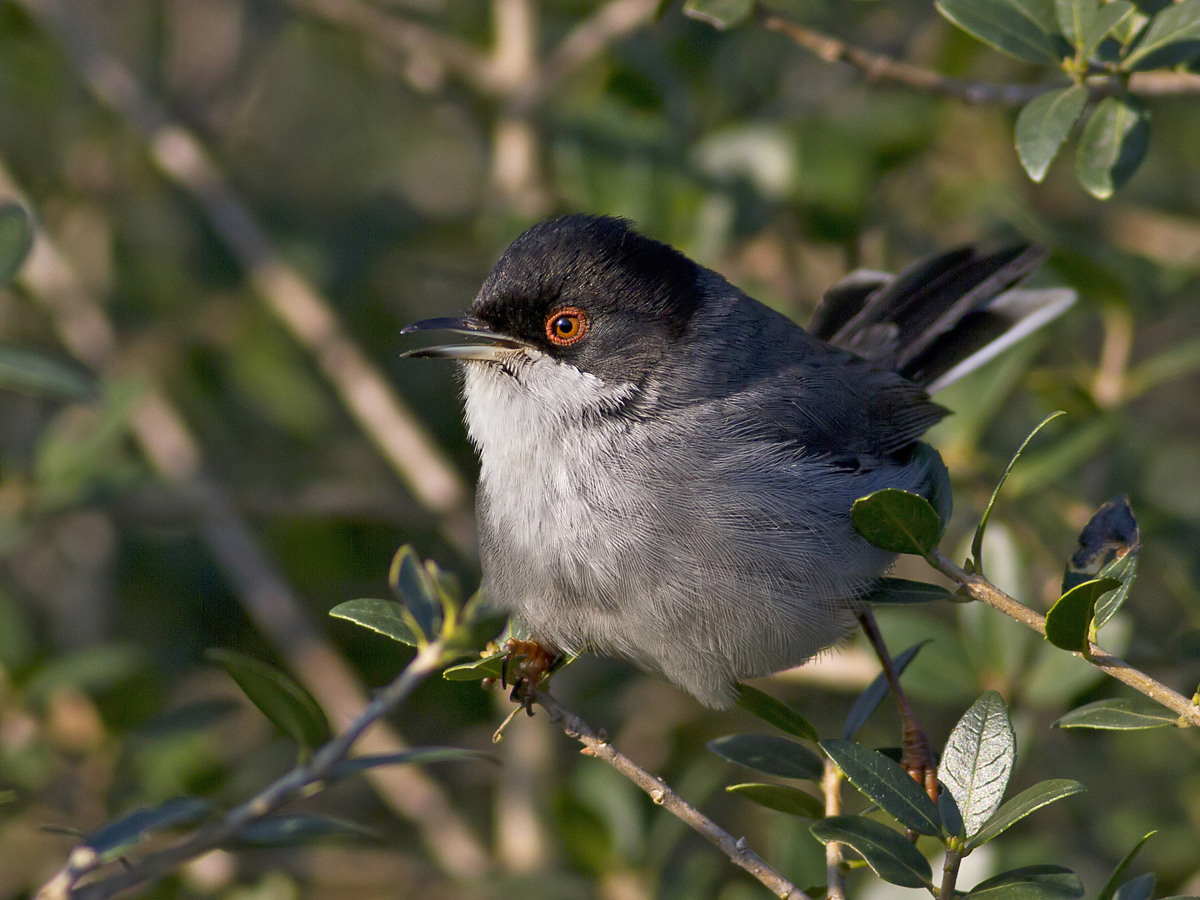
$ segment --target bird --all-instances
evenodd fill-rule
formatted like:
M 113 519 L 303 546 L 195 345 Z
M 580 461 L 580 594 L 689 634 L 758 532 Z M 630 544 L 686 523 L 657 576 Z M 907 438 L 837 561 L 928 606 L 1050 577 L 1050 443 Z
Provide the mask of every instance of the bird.
M 739 682 L 799 665 L 847 637 L 869 591 L 893 564 L 896 555 L 872 546 L 855 531 L 850 514 L 855 500 L 887 487 L 932 497 L 941 461 L 920 437 L 949 412 L 930 395 L 1064 312 L 1075 299 L 1068 289 L 1025 290 L 1014 287 L 1045 260 L 1046 250 L 1026 242 L 988 252 L 966 245 L 920 261 L 898 275 L 858 270 L 828 290 L 806 329 L 740 290 L 717 273 L 616 217 L 570 214 L 535 224 L 508 245 L 465 316 L 423 320 L 401 332 L 447 331 L 450 341 L 402 354 L 459 362 L 467 433 L 480 458 L 477 508 L 483 592 L 524 630 L 527 657 L 594 652 L 622 657 L 717 709 L 733 703 Z

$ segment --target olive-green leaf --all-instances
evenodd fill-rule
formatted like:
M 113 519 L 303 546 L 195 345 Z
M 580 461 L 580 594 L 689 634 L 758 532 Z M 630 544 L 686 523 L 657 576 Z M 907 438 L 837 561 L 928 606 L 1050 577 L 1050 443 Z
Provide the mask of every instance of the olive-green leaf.
M 711 751 L 728 760 L 743 766 L 777 776 L 800 779 L 817 780 L 822 778 L 824 766 L 820 758 L 806 747 L 788 739 L 771 735 L 749 734 L 734 734 L 709 741 L 707 745 Z
M 1167 5 L 1151 19 L 1124 62 L 1124 68 L 1134 71 L 1171 67 L 1200 57 L 1200 0 L 1183 0 Z
M 1015 759 L 1015 738 L 1004 701 L 996 691 L 987 691 L 969 708 L 953 729 L 944 749 L 938 769 L 938 779 L 953 796 L 961 813 L 966 836 L 973 837 L 1000 807 Z
M 929 863 L 905 837 L 882 823 L 859 816 L 833 816 L 814 823 L 810 828 L 811 833 L 822 843 L 838 842 L 846 844 L 858 852 L 877 875 L 884 880 L 904 887 L 919 888 L 929 885 L 932 873 Z
M 230 841 L 231 846 L 290 846 L 310 843 L 322 839 L 337 837 L 350 837 L 378 839 L 378 835 L 371 830 L 355 823 L 339 819 L 316 815 L 300 814 L 266 818 L 251 823 L 242 828 Z
M 1136 6 L 1128 0 L 1112 0 L 1112 2 L 1102 3 L 1092 20 L 1088 31 L 1084 36 L 1081 44 L 1082 54 L 1085 59 L 1091 57 L 1096 51 L 1102 41 L 1136 11 Z
M 1118 864 L 1108 878 L 1097 896 L 1097 900 L 1112 900 L 1117 891 L 1125 872 L 1148 840 L 1158 832 L 1150 831 L 1141 838 L 1137 842 Z
M 446 680 L 455 681 L 479 681 L 485 679 L 500 679 L 503 673 L 503 663 L 506 653 L 500 652 L 466 663 L 449 667 L 443 671 L 443 676 Z
M 296 742 L 303 751 L 310 751 L 323 744 L 330 738 L 330 730 L 323 711 L 312 695 L 283 672 L 251 656 L 229 649 L 208 649 L 204 657 L 225 669 L 255 706 L 273 723 Z
M 1088 96 L 1088 89 L 1080 84 L 1049 91 L 1037 97 L 1022 108 L 1016 122 L 1015 141 L 1020 161 L 1034 182 L 1042 181 L 1051 163 L 1084 110 Z
M 918 494 L 888 487 L 856 500 L 852 508 L 852 521 L 859 533 L 872 545 L 892 552 L 924 555 L 936 542 L 942 533 L 942 522 L 930 502 Z
M 328 777 L 332 779 L 341 778 L 383 766 L 407 764 L 420 764 L 453 761 L 464 761 L 485 760 L 497 763 L 496 758 L 483 752 L 463 748 L 443 747 L 420 747 L 394 753 L 351 757 L 336 764 L 330 769 Z
M 61 401 L 79 401 L 93 398 L 96 394 L 95 383 L 81 371 L 38 352 L 27 349 L 0 345 L 0 389 L 8 389 Z
M 175 827 L 190 825 L 200 821 L 208 814 L 212 806 L 208 801 L 193 797 L 178 797 L 153 807 L 141 808 L 103 826 L 84 838 L 82 843 L 96 852 L 102 861 L 109 861 L 116 858 L 150 834 Z
M 1071 779 L 1049 779 L 1041 782 L 1027 789 L 1004 803 L 971 838 L 968 842 L 968 849 L 973 849 L 990 841 L 1028 815 L 1044 806 L 1085 790 L 1084 785 Z
M 998 874 L 980 883 L 965 895 L 976 900 L 1073 900 L 1083 895 L 1083 886 L 1079 878 L 1070 869 L 1056 865 L 1044 864 L 1023 867 Z
M 1060 728 L 1087 728 L 1105 730 L 1141 730 L 1178 724 L 1179 718 L 1174 712 L 1152 701 L 1139 698 L 1120 698 L 1096 701 L 1075 709 L 1062 716 L 1053 725 Z
M 443 607 L 436 582 L 411 545 L 404 545 L 395 554 L 389 570 L 389 584 L 395 594 L 412 616 L 418 629 L 425 638 L 431 640 L 437 637 L 443 618 Z
M 1021 59 L 1035 63 L 1058 62 L 1069 48 L 1064 38 L 1059 34 L 1054 8 L 1054 0 L 938 0 L 936 6 L 940 13 L 956 25 L 995 49 Z
M 1107 97 L 1101 100 L 1092 113 L 1079 138 L 1076 156 L 1076 172 L 1082 186 L 1098 199 L 1107 199 L 1132 176 L 1145 157 L 1149 139 L 1149 122 L 1145 106 L 1133 95 Z
M 875 750 L 850 741 L 832 739 L 821 742 L 821 746 L 854 786 L 905 827 L 920 834 L 934 836 L 941 832 L 941 820 L 932 800 L 902 766 Z
M 1146 873 L 1130 880 L 1121 885 L 1114 895 L 1114 900 L 1149 900 L 1153 897 L 1156 880 L 1154 873 Z
M 1095 613 L 1096 601 L 1100 596 L 1123 586 L 1119 579 L 1106 577 L 1092 580 L 1076 586 L 1059 598 L 1047 613 L 1045 623 L 1045 638 L 1054 646 L 1073 652 L 1084 652 L 1088 650 L 1090 630 Z
M 786 785 L 762 783 L 743 783 L 728 786 L 726 790 L 744 797 L 760 805 L 794 816 L 811 819 L 820 819 L 824 814 L 824 804 L 822 800 L 797 788 Z
M 942 600 L 953 600 L 955 595 L 947 589 L 938 585 L 896 577 L 883 577 L 878 579 L 871 591 L 863 597 L 861 601 L 875 605 L 909 605 Z
M 754 0 L 687 0 L 683 7 L 685 15 L 704 22 L 720 30 L 725 30 L 739 24 L 749 17 L 754 9 Z
M 28 213 L 18 204 L 7 202 L 0 205 L 0 287 L 7 285 L 13 278 L 25 259 L 32 245 L 33 231 Z
M 882 671 L 856 700 L 847 716 L 842 736 L 847 740 L 851 739 L 866 722 L 889 692 L 890 688 L 886 674 Z M 892 662 L 897 675 L 901 675 L 923 646 L 933 639 L 926 639 L 911 646 L 896 656 Z
M 1090 30 L 1100 5 L 1100 0 L 1055 0 L 1055 11 L 1058 25 L 1066 39 L 1072 44 L 1079 47 Z
M 329 615 L 352 622 L 399 642 L 411 646 L 417 646 L 418 640 L 404 617 L 404 607 L 394 601 L 372 598 L 362 598 L 344 602 L 331 609 Z
M 819 739 L 816 729 L 799 713 L 775 698 L 751 686 L 738 684 L 737 705 L 758 718 L 784 731 L 815 742 Z
M 1139 553 L 1135 550 L 1111 562 L 1101 572 L 1101 577 L 1116 579 L 1121 586 L 1103 594 L 1096 600 L 1094 622 L 1096 630 L 1107 624 L 1121 607 L 1128 597 L 1131 586 L 1136 577 Z

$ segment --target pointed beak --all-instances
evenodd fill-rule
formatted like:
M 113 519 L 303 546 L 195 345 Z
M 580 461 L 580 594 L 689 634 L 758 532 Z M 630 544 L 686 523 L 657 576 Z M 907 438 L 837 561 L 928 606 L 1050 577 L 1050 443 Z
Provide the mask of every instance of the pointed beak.
M 505 358 L 526 345 L 522 342 L 493 330 L 486 323 L 471 317 L 448 317 L 423 320 L 407 326 L 399 334 L 404 335 L 420 331 L 442 331 L 479 339 L 482 343 L 449 343 L 408 351 L 400 354 L 401 358 L 443 358 L 467 360 L 497 361 Z

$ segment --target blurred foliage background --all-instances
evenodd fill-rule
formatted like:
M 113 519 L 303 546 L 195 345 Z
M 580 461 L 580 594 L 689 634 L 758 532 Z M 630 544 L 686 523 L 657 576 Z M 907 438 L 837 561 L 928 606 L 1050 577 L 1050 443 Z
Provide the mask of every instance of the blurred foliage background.
M 1026 235 L 1056 249 L 1040 283 L 1075 286 L 1082 300 L 1066 318 L 939 398 L 957 412 L 933 433 L 956 482 L 951 544 L 968 535 L 998 473 L 1031 426 L 1056 407 L 1071 414 L 1040 437 L 1010 481 L 990 533 L 993 581 L 1044 611 L 1090 510 L 1127 491 L 1143 525 L 1142 577 L 1104 644 L 1189 696 L 1200 679 L 1200 377 L 1200 122 L 1194 97 L 1150 98 L 1154 140 L 1142 170 L 1108 203 L 1088 197 L 1062 159 L 1039 186 L 1024 176 L 1012 147 L 1013 109 L 957 103 L 872 85 L 750 22 L 724 34 L 647 0 L 27 0 L 0 3 L 0 198 L 19 198 L 40 220 L 35 254 L 0 300 L 0 346 L 39 351 L 92 381 L 89 398 L 71 401 L 0 389 L 0 898 L 26 897 L 59 866 L 74 841 L 41 826 L 90 830 L 129 808 L 193 792 L 233 804 L 291 765 L 291 749 L 201 654 L 214 645 L 249 652 L 287 668 L 319 698 L 335 728 L 404 663 L 397 645 L 324 615 L 341 600 L 382 594 L 391 552 L 404 541 L 475 582 L 469 496 L 475 463 L 461 426 L 453 370 L 396 360 L 403 323 L 464 309 L 505 244 L 534 220 L 564 210 L 624 215 L 802 322 L 826 285 L 857 266 L 894 269 L 955 242 Z M 370 825 L 381 837 L 293 849 L 208 854 L 143 896 L 280 897 L 758 897 L 763 891 L 602 764 L 582 758 L 542 715 L 517 721 L 494 751 L 503 763 L 381 772 L 308 800 L 309 807 Z M 1122 691 L 986 608 L 947 605 L 880 614 L 895 649 L 933 637 L 905 676 L 935 744 L 982 689 L 998 688 L 1011 706 L 1020 744 L 1013 791 L 1046 777 L 1077 777 L 1089 790 L 1038 815 L 969 860 L 964 886 L 1003 866 L 1052 861 L 1073 867 L 1092 891 L 1141 834 L 1159 829 L 1138 860 L 1166 893 L 1200 893 L 1200 768 L 1192 732 L 1065 733 L 1048 726 L 1069 707 Z M 703 747 L 716 734 L 759 727 L 742 712 L 715 713 L 622 663 L 585 659 L 558 678 L 562 698 L 800 885 L 823 882 L 823 852 L 802 823 L 722 793 L 741 776 Z M 958 32 L 924 0 L 796 0 L 779 5 L 808 26 L 959 78 L 1022 82 L 1044 74 Z M 485 748 L 508 702 L 471 684 L 428 683 L 373 747 L 400 740 Z M 875 669 L 858 642 L 764 684 L 832 735 Z M 885 710 L 864 740 L 896 744 L 895 711 Z M 884 886 L 851 880 L 851 895 L 883 896 Z

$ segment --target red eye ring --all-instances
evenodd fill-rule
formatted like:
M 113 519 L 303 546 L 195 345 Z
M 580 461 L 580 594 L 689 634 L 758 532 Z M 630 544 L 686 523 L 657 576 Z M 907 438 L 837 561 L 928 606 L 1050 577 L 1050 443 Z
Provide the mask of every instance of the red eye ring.
M 589 326 L 589 319 L 585 311 L 577 307 L 570 306 L 557 309 L 548 314 L 545 320 L 545 333 L 548 340 L 558 346 L 570 346 L 580 341 L 587 333 Z

